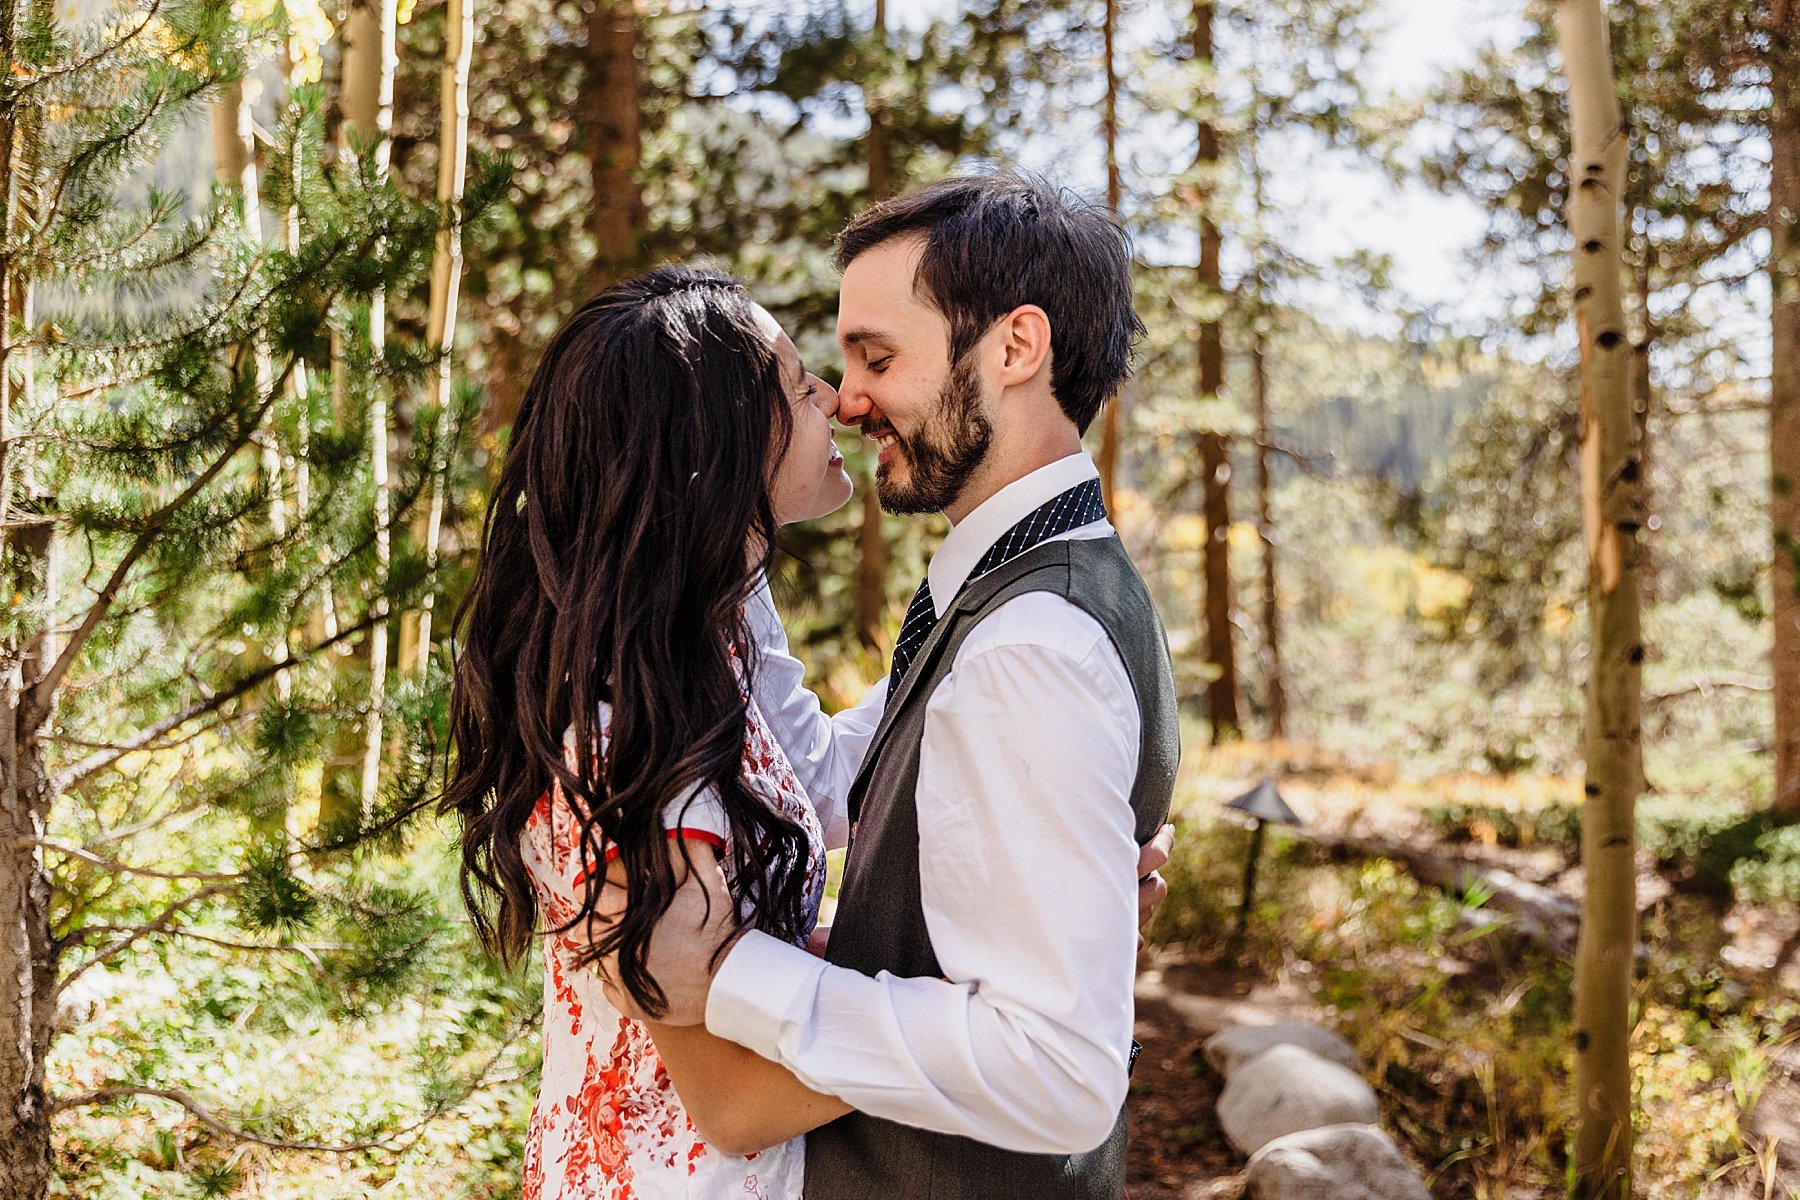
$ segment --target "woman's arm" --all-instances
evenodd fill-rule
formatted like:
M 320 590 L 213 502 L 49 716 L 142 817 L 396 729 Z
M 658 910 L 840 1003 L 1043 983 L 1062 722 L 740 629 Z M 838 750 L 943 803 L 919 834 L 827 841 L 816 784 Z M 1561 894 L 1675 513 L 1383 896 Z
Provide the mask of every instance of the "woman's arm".
M 741 1046 L 709 1034 L 703 1026 L 669 1026 L 647 1023 L 661 1058 L 694 1125 L 708 1144 L 728 1154 L 747 1155 L 777 1145 L 851 1111 L 851 1107 L 837 1098 L 808 1089 L 787 1070 Z
M 807 1089 L 786 1069 L 737 1044 L 708 1033 L 704 1025 L 674 1026 L 659 1024 L 642 1014 L 629 995 L 616 985 L 609 959 L 600 969 L 607 996 L 620 1011 L 644 1022 L 685 1109 L 705 1141 L 720 1151 L 736 1155 L 751 1154 L 784 1142 L 850 1111 L 850 1106 L 832 1096 Z M 671 866 L 678 884 L 696 870 L 709 877 L 722 897 L 725 890 L 716 846 L 707 843 L 670 841 Z M 615 903 L 624 893 L 625 879 L 623 865 L 615 860 L 608 863 L 606 893 Z M 593 933 L 617 913 L 602 911 L 593 916 L 590 927 Z
M 757 662 L 753 677 L 756 704 L 816 810 L 825 829 L 827 847 L 838 848 L 848 843 L 847 796 L 881 717 L 886 689 L 880 684 L 854 708 L 832 717 L 825 715 L 818 699 L 805 685 L 805 668 L 790 652 L 786 635 L 765 580 L 751 597 L 746 614 L 757 649 Z

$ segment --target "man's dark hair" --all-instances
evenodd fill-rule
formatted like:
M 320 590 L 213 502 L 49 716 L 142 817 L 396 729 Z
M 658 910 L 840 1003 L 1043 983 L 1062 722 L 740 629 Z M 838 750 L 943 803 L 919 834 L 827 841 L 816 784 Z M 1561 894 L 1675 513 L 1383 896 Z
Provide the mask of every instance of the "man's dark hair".
M 943 315 L 950 326 L 952 363 L 960 360 L 999 319 L 1021 305 L 1036 304 L 1048 315 L 1052 336 L 1052 390 L 1065 414 L 1084 432 L 1102 405 L 1128 378 L 1133 340 L 1145 331 L 1132 306 L 1129 239 L 1112 213 L 1040 178 L 1006 173 L 944 179 L 872 207 L 852 221 L 837 238 L 835 258 L 840 271 L 867 251 L 901 237 L 922 236 L 925 244 L 914 286 L 919 295 Z

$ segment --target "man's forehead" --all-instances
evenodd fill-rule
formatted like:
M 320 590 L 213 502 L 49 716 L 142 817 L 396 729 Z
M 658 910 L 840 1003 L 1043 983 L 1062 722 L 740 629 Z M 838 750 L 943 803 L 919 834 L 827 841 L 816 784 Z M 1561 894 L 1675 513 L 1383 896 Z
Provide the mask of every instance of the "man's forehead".
M 860 255 L 845 267 L 840 294 L 838 329 L 839 341 L 847 347 L 879 340 L 890 340 L 939 315 L 917 292 L 916 281 L 919 260 L 925 246 L 923 237 L 909 237 L 882 244 Z

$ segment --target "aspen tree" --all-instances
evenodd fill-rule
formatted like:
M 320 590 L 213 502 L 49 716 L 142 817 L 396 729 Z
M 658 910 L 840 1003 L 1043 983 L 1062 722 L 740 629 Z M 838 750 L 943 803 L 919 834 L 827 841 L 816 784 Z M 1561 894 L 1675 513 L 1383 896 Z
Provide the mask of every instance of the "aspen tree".
M 42 1196 L 50 1178 L 50 1106 L 45 1090 L 45 1067 L 54 1030 L 57 956 L 50 923 L 51 895 L 41 840 L 54 798 L 42 740 L 30 735 L 43 719 L 41 695 L 45 679 L 54 672 L 58 649 L 54 638 L 55 530 L 47 516 L 19 510 L 14 497 L 23 490 L 30 469 L 16 460 L 13 437 L 21 416 L 32 413 L 32 367 L 28 343 L 34 282 L 24 244 L 40 182 L 37 145 L 44 119 L 43 98 L 23 88 L 0 95 L 0 512 L 5 540 L 0 559 L 15 606 L 37 615 L 37 630 L 12 624 L 0 638 L 0 1047 L 0 1196 Z M 0 0 L 0 74 L 28 77 L 32 60 L 25 27 L 28 21 L 52 30 L 56 17 L 48 4 Z
M 363 647 L 367 666 L 367 691 L 356 723 L 348 723 L 334 746 L 321 805 L 321 818 L 327 829 L 345 823 L 353 805 L 366 815 L 375 804 L 383 746 L 382 731 L 389 649 L 387 582 L 391 559 L 391 492 L 388 397 L 378 368 L 385 352 L 386 292 L 379 288 L 370 296 L 366 350 L 374 371 L 367 384 L 368 460 L 372 484 L 375 575 L 368 634 Z M 396 48 L 397 0 L 354 0 L 343 27 L 340 164 L 365 154 L 372 174 L 367 183 L 376 188 L 385 182 L 389 161 Z M 334 411 L 341 416 L 346 412 L 348 371 L 341 347 L 335 347 L 333 377 Z
M 1632 347 L 1625 324 L 1621 216 L 1628 138 L 1617 97 L 1605 14 L 1601 0 L 1558 0 L 1555 28 L 1568 82 L 1571 147 L 1568 221 L 1575 245 L 1574 306 L 1580 349 L 1580 465 L 1591 630 L 1582 843 L 1585 884 L 1574 988 L 1574 1038 L 1577 1114 L 1573 1162 L 1578 1197 L 1629 1197 L 1632 1159 L 1631 995 L 1636 947 L 1635 802 L 1642 788 L 1640 719 L 1642 648 L 1638 590 L 1639 464 L 1632 408 Z
M 1790 3 L 1777 3 L 1768 18 L 1767 45 L 1771 99 L 1768 129 L 1771 163 L 1767 225 L 1770 241 L 1767 271 L 1771 290 L 1770 448 L 1774 642 L 1772 660 L 1775 706 L 1775 782 L 1773 806 L 1777 812 L 1800 820 L 1800 83 L 1794 79 L 1800 62 L 1800 10 Z
M 637 268 L 647 212 L 637 174 L 642 158 L 641 67 L 638 60 L 642 21 L 635 0 L 587 0 L 587 39 L 584 57 L 585 79 L 579 116 L 587 137 L 593 193 L 590 228 L 596 246 L 590 286 L 595 293 Z
M 1118 153 L 1118 81 L 1115 48 L 1119 0 L 1103 0 L 1102 42 L 1103 69 L 1105 88 L 1102 116 L 1108 207 L 1121 220 L 1122 189 Z M 1123 390 L 1106 401 L 1101 413 L 1101 439 L 1097 462 L 1105 505 L 1109 513 L 1116 513 L 1115 499 L 1120 448 Z
M 452 357 L 459 285 L 463 260 L 460 213 L 467 170 L 469 107 L 468 90 L 474 27 L 472 0 L 447 0 L 445 57 L 441 75 L 440 151 L 437 198 L 445 223 L 436 234 L 426 335 L 428 347 L 439 355 L 433 379 L 436 446 L 430 462 L 431 477 L 429 502 L 414 531 L 425 553 L 430 579 L 418 610 L 403 618 L 399 656 L 401 671 L 423 674 L 429 659 L 441 526 L 446 496 L 453 378 Z

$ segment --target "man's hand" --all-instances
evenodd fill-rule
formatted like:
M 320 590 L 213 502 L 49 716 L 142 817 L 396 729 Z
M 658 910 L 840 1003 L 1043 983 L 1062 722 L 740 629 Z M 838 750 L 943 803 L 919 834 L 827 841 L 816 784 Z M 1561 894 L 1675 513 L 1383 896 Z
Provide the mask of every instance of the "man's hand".
M 619 984 L 616 957 L 610 956 L 597 964 L 608 1000 L 626 1016 L 673 1026 L 703 1025 L 715 963 L 724 959 L 714 951 L 739 935 L 732 904 L 718 860 L 708 849 L 691 847 L 692 867 L 686 872 L 678 857 L 675 865 L 680 884 L 672 902 L 653 931 L 646 967 L 663 991 L 668 1008 L 661 1016 L 649 1017 Z M 617 903 L 622 901 L 623 889 L 609 886 L 606 890 Z
M 1166 884 L 1158 872 L 1170 860 L 1176 830 L 1172 824 L 1165 824 L 1151 840 L 1141 847 L 1137 868 L 1140 881 L 1138 896 L 1140 930 L 1150 923 L 1158 906 L 1166 898 L 1168 891 Z M 1140 950 L 1145 945 L 1141 932 L 1138 939 Z

